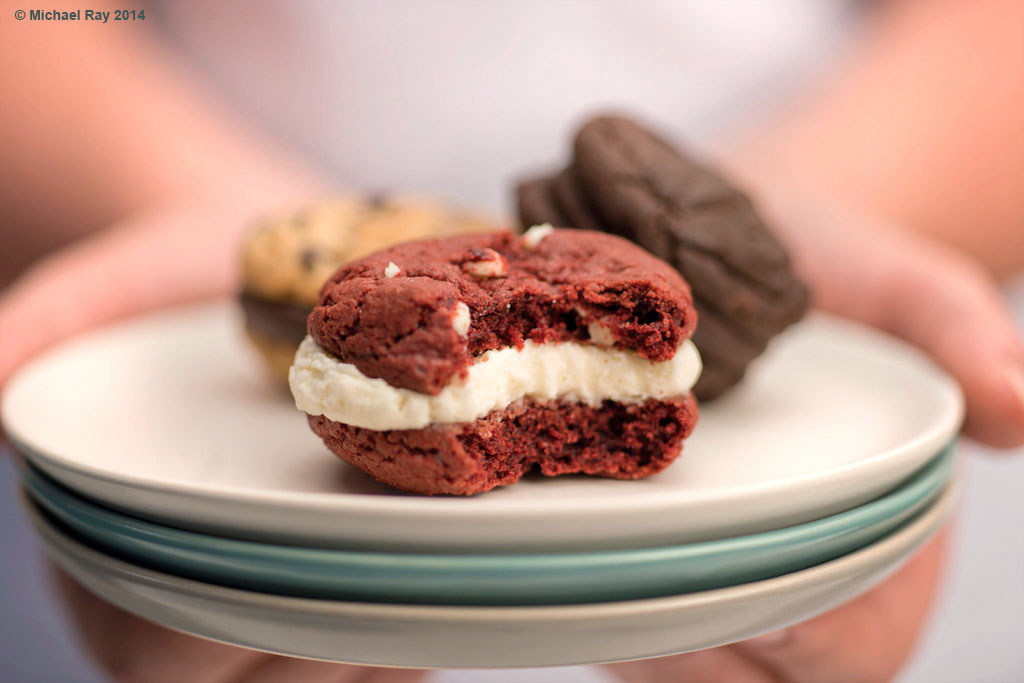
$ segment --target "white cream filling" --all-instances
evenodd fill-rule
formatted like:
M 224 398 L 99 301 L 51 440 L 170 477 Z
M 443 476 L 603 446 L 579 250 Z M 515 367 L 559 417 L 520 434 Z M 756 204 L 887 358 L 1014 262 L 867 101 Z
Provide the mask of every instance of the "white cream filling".
M 539 344 L 527 342 L 522 349 L 506 348 L 485 352 L 469 369 L 467 378 L 454 380 L 436 396 L 390 386 L 384 380 L 363 375 L 354 365 L 345 363 L 320 348 L 308 335 L 299 347 L 289 376 L 290 386 L 298 408 L 311 415 L 323 415 L 334 421 L 374 430 L 417 429 L 433 424 L 469 422 L 525 398 L 541 401 L 564 399 L 595 405 L 605 400 L 629 403 L 680 396 L 688 393 L 700 375 L 701 361 L 696 347 L 688 339 L 681 345 L 672 359 L 662 362 L 647 361 L 631 351 L 570 342 Z

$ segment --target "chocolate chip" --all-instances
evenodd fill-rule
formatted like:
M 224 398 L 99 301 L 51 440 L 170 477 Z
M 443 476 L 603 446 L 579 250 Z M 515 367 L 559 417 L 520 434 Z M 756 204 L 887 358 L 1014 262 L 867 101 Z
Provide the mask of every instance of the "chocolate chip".
M 300 262 L 302 267 L 305 271 L 309 271 L 313 270 L 315 264 L 319 258 L 320 253 L 318 249 L 310 247 L 306 247 L 300 253 Z

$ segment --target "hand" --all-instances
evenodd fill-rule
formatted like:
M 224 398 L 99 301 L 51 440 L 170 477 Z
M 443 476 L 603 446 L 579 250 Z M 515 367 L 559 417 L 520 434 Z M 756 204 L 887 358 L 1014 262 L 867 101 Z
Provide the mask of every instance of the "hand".
M 809 203 L 798 195 L 775 192 L 765 206 L 788 241 L 798 268 L 811 285 L 817 307 L 891 332 L 926 350 L 961 382 L 967 401 L 966 433 L 995 447 L 1024 444 L 1024 348 L 992 279 L 968 258 L 915 235 L 830 206 Z M 776 633 L 729 646 L 684 655 L 609 666 L 612 671 L 630 683 L 683 681 L 695 683 L 729 680 L 738 683 L 859 683 L 891 681 L 911 652 L 936 591 L 949 531 L 934 539 L 897 574 L 868 593 L 824 615 Z
M 183 680 L 192 683 L 277 683 L 281 681 L 300 681 L 304 683 L 416 683 L 424 678 L 426 671 L 356 666 L 278 656 L 206 640 L 169 630 L 135 616 L 103 601 L 85 590 L 60 570 L 55 570 L 56 581 L 88 650 L 104 671 L 117 681 L 127 683 L 176 683 Z
M 227 294 L 231 291 L 240 233 L 251 219 L 250 209 L 233 204 L 196 203 L 160 209 L 125 221 L 42 260 L 0 295 L 0 392 L 15 368 L 49 345 L 99 325 L 166 306 Z
M 775 191 L 766 207 L 792 250 L 796 265 L 812 286 L 815 306 L 890 332 L 927 351 L 961 383 L 967 397 L 966 433 L 989 445 L 1006 447 L 1024 444 L 1024 349 L 991 276 L 966 256 L 923 238 L 871 220 L 842 213 L 836 207 L 819 205 Z M 239 236 L 253 212 L 236 206 L 197 205 L 165 210 L 136 219 L 51 256 L 23 276 L 0 297 L 0 391 L 16 367 L 47 346 L 98 325 L 165 306 L 228 294 L 233 286 Z
M 812 285 L 818 306 L 890 331 L 926 349 L 964 385 L 968 406 L 967 432 L 994 446 L 1024 443 L 1024 400 L 1018 391 L 1024 352 L 992 282 L 964 257 L 912 235 L 801 203 L 776 201 L 771 207 L 793 250 L 796 263 Z M 177 214 L 162 216 L 130 230 L 115 231 L 51 258 L 31 273 L 0 300 L 0 329 L 6 330 L 0 354 L 0 385 L 20 362 L 48 344 L 98 324 L 159 306 L 229 292 L 236 235 L 217 233 L 227 223 L 222 211 L 194 212 L 185 224 Z M 673 670 L 688 680 L 721 679 L 714 666 L 737 672 L 734 680 L 808 680 L 886 680 L 908 655 L 932 597 L 943 551 L 942 539 L 935 541 L 894 578 L 871 593 L 827 615 L 787 630 L 776 645 L 763 640 L 657 661 L 614 666 L 631 680 L 672 680 Z M 90 644 L 101 660 L 117 671 L 132 672 L 136 656 L 143 661 L 152 649 L 190 654 L 167 659 L 166 670 L 209 655 L 208 671 L 232 675 L 246 666 L 290 666 L 287 661 L 256 654 L 171 633 L 101 603 L 78 588 L 69 588 L 70 600 L 93 640 L 105 632 L 112 637 Z M 329 665 L 296 661 L 295 666 L 323 669 L 332 676 Z M 138 647 L 117 645 L 137 632 Z M 39 316 L 39 311 L 57 309 L 63 316 Z
M 676 656 L 608 665 L 610 671 L 629 683 L 720 683 L 884 683 L 892 680 L 911 651 L 927 615 L 940 576 L 949 530 L 942 532 L 893 576 L 869 592 L 829 613 L 780 631 L 732 645 Z
M 124 224 L 52 256 L 24 276 L 0 300 L 0 387 L 14 368 L 36 352 L 61 339 L 103 323 L 164 306 L 230 293 L 240 228 L 248 222 L 248 211 L 232 205 L 197 204 L 158 211 Z M 423 672 L 342 665 L 276 656 L 192 637 L 152 624 L 98 599 L 57 569 L 57 582 L 87 647 L 103 669 L 119 681 L 191 681 L 215 683 L 292 680 L 340 683 L 412 683 L 421 679 Z
M 991 446 L 1010 447 L 1024 445 L 1024 345 L 992 277 L 973 259 L 927 238 L 865 215 L 858 215 L 838 205 L 808 201 L 805 195 L 775 188 L 762 207 L 788 242 L 797 268 L 811 284 L 815 307 L 885 330 L 926 351 L 960 382 L 966 399 L 965 433 Z

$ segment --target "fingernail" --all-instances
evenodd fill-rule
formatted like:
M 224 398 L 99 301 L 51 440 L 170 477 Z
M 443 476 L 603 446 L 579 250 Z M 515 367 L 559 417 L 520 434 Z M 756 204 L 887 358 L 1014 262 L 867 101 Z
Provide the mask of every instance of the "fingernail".
M 747 643 L 760 647 L 777 647 L 787 642 L 791 637 L 791 632 L 789 628 L 776 631 L 750 639 Z

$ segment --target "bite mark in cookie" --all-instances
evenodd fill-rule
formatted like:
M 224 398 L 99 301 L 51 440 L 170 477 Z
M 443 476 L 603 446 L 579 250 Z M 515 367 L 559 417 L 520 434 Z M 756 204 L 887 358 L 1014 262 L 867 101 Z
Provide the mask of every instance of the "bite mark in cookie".
M 696 322 L 688 287 L 673 269 L 627 241 L 606 234 L 555 230 L 545 225 L 520 237 L 505 233 L 455 237 L 394 247 L 342 268 L 323 289 L 321 301 L 309 319 L 310 335 L 301 345 L 289 378 L 298 407 L 310 415 L 310 425 L 332 451 L 387 484 L 418 493 L 476 493 L 513 482 L 533 467 L 548 475 L 576 472 L 622 478 L 644 477 L 665 468 L 677 455 L 698 414 L 690 390 L 700 375 L 700 357 L 688 338 Z M 384 272 L 387 264 L 398 264 L 403 275 L 390 279 Z

